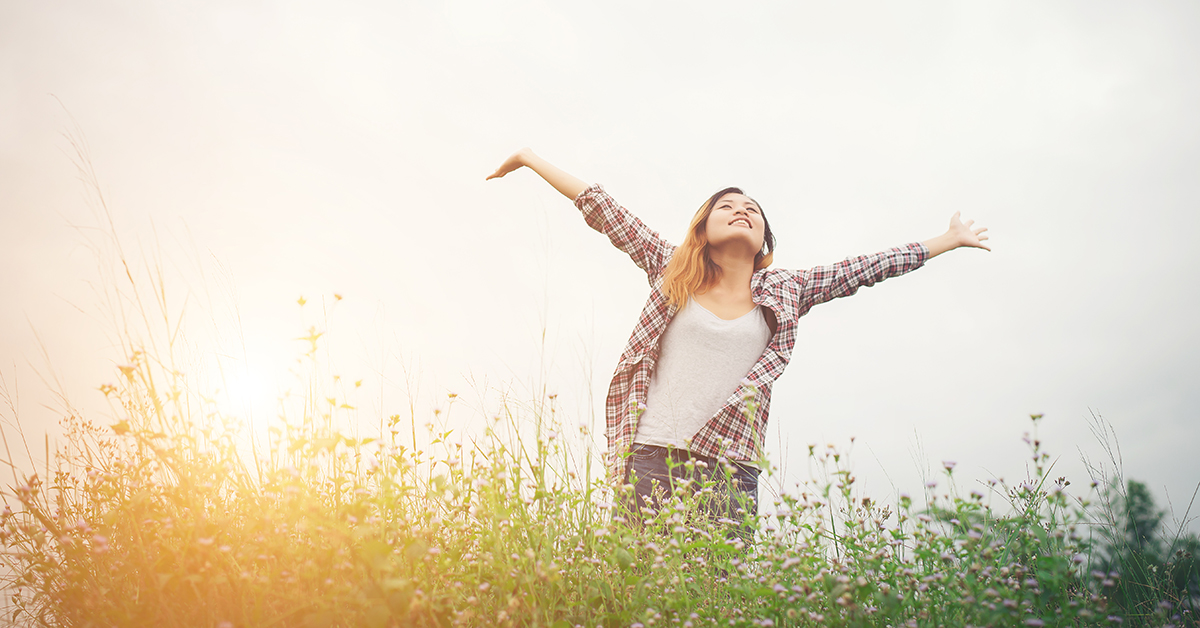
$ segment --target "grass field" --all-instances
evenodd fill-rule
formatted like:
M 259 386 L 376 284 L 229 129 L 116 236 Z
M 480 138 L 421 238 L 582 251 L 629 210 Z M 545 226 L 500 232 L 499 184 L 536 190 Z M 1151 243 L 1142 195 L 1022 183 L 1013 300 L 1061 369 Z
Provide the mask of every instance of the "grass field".
M 1121 622 L 1107 611 L 1103 594 L 1115 576 L 1091 571 L 1085 523 L 1088 503 L 1069 494 L 1066 480 L 1047 477 L 1039 442 L 1030 440 L 1035 473 L 1021 484 L 959 494 L 948 462 L 940 491 L 928 487 L 895 503 L 859 494 L 847 459 L 832 447 L 809 451 L 816 473 L 812 482 L 734 523 L 701 517 L 696 492 L 680 489 L 659 513 L 633 522 L 591 456 L 570 451 L 549 399 L 543 416 L 529 417 L 512 408 L 492 421 L 542 425 L 532 436 L 492 428 L 466 444 L 435 428 L 420 452 L 407 441 L 411 418 L 389 417 L 378 435 L 350 439 L 331 428 L 344 402 L 316 385 L 270 431 L 270 441 L 247 448 L 241 426 L 186 389 L 183 376 L 144 353 L 133 352 L 116 383 L 101 388 L 122 420 L 105 426 L 74 415 L 66 419 L 67 446 L 53 453 L 44 473 L 16 478 L 0 528 L 9 572 L 7 619 L 31 625 L 74 626 L 782 626 L 994 626 L 1103 625 Z M 1149 623 L 1167 624 L 1170 610 L 1165 604 Z

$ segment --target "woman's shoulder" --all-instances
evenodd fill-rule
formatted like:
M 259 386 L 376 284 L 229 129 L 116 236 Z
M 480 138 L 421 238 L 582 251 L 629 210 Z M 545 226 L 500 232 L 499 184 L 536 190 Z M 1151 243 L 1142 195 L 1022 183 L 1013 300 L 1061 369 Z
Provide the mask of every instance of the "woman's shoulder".
M 755 273 L 754 279 L 765 285 L 778 285 L 792 283 L 803 276 L 803 272 L 774 267 L 761 269 Z
M 757 292 L 768 293 L 782 298 L 795 299 L 805 283 L 805 272 L 781 268 L 766 268 L 756 272 L 752 279 L 752 290 Z

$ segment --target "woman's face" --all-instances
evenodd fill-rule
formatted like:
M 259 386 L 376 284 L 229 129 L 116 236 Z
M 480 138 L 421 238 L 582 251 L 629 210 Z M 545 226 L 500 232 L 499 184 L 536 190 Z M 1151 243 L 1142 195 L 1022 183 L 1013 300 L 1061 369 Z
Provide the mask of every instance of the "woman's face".
M 727 193 L 716 202 L 705 223 L 706 235 L 710 246 L 731 252 L 744 248 L 751 258 L 762 250 L 764 242 L 765 225 L 760 208 L 752 199 L 740 193 Z

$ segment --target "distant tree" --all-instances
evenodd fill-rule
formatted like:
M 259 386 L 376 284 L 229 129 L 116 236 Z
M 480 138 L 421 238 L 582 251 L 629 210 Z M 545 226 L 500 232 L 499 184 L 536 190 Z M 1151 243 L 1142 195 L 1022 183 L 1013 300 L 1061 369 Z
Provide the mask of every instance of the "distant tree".
M 1152 493 L 1145 484 L 1131 480 L 1123 487 L 1115 481 L 1104 493 L 1105 523 L 1100 527 L 1094 566 L 1098 568 L 1097 579 L 1117 614 L 1125 618 L 1127 626 L 1161 625 L 1164 620 L 1179 626 L 1200 626 L 1200 618 L 1196 617 L 1200 599 L 1200 563 L 1195 559 L 1200 547 L 1200 539 L 1193 535 L 1166 538 L 1160 529 L 1165 513 L 1154 504 Z
M 1156 533 L 1162 521 L 1165 512 L 1158 509 L 1148 488 L 1145 484 L 1130 479 L 1124 498 L 1124 528 L 1125 538 L 1131 551 L 1148 557 L 1161 558 L 1162 544 Z

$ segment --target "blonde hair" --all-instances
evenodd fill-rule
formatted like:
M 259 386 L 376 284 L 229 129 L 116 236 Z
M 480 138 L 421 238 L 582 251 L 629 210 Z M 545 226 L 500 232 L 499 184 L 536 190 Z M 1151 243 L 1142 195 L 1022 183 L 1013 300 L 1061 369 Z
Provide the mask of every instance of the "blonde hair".
M 728 187 L 714 194 L 701 206 L 692 219 L 683 243 L 677 248 L 663 272 L 662 292 L 670 304 L 678 308 L 683 307 L 691 295 L 704 292 L 715 284 L 721 277 L 722 269 L 711 258 L 706 231 L 707 220 L 718 200 L 728 193 L 745 194 L 739 187 Z M 765 214 L 759 206 L 764 225 L 764 248 L 755 255 L 755 271 L 767 267 L 772 263 L 775 241 Z

